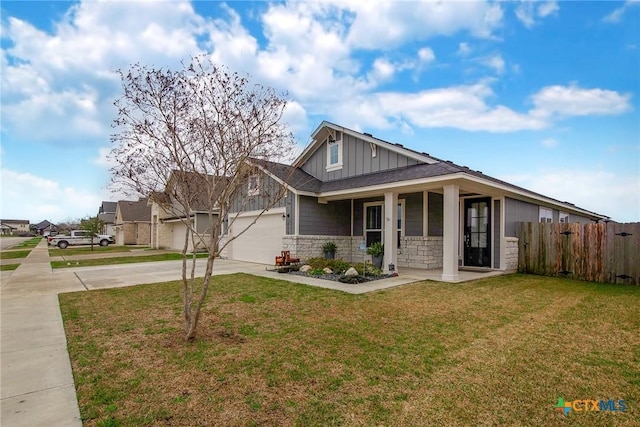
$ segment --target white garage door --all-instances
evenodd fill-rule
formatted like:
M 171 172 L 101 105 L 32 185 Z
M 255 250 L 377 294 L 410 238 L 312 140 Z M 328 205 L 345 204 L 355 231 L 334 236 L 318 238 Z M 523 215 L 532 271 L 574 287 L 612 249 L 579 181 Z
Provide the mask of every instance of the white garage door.
M 183 249 L 184 245 L 185 234 L 187 233 L 187 227 L 182 223 L 180 221 L 172 223 L 172 249 L 181 251 Z
M 273 265 L 275 261 L 275 256 L 280 255 L 282 248 L 282 239 L 285 233 L 285 222 L 282 217 L 285 212 L 284 208 L 280 209 L 273 209 L 265 213 L 243 234 L 231 243 L 230 243 L 228 254 L 229 259 Z M 255 219 L 255 215 L 245 215 L 237 218 L 230 230 L 230 235 L 241 232 Z

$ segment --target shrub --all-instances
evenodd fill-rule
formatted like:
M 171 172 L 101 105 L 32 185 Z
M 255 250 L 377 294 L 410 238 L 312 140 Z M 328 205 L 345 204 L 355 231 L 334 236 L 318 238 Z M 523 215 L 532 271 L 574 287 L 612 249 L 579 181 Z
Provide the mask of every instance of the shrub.
M 351 267 L 351 264 L 347 262 L 340 259 L 331 259 L 333 260 L 328 260 L 327 265 L 330 268 L 336 273 L 338 274 L 342 274 L 343 273 Z
M 325 274 L 322 268 L 316 268 L 309 271 L 309 275 L 318 276 L 324 275 Z
M 354 266 L 354 267 L 358 272 L 361 275 L 363 275 L 363 269 L 366 265 L 366 275 L 374 276 L 378 276 L 382 274 L 382 270 L 375 268 L 372 264 L 366 263 L 368 264 L 359 263 Z

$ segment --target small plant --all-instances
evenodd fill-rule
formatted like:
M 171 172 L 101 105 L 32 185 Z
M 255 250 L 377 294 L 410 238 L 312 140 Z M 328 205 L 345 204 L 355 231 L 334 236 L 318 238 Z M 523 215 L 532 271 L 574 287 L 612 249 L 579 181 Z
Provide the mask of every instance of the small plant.
M 327 242 L 323 244 L 322 249 L 324 253 L 325 258 L 328 259 L 334 259 L 337 248 L 336 244 L 333 242 Z
M 325 274 L 323 269 L 319 268 L 312 269 L 314 270 L 309 271 L 309 275 L 316 276 L 321 276 Z
M 373 256 L 382 256 L 384 253 L 384 245 L 380 242 L 375 242 L 367 248 L 366 253 Z
M 331 252 L 335 253 L 337 249 L 337 245 L 333 242 L 327 242 L 323 244 L 322 248 L 323 252 Z

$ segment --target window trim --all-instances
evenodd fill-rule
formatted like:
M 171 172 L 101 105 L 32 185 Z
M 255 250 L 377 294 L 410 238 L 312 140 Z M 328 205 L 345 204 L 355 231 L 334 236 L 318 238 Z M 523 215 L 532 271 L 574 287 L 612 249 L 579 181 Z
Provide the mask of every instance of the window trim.
M 539 222 L 542 223 L 553 223 L 553 210 L 554 209 L 541 206 L 539 206 Z M 549 216 L 545 215 L 549 213 Z M 545 221 L 542 221 L 544 217 Z
M 247 188 L 248 192 L 248 196 L 255 196 L 260 194 L 260 176 L 256 174 L 254 174 L 249 176 L 248 181 Z M 252 182 L 254 178 L 255 180 L 255 186 L 256 187 L 252 188 Z
M 385 217 L 384 208 L 384 204 L 383 200 L 378 202 L 369 202 L 363 203 L 363 234 L 366 246 L 370 246 L 367 241 L 367 231 L 380 231 L 381 235 L 381 242 L 384 242 L 384 227 L 385 223 L 384 219 Z M 367 208 L 373 206 L 381 206 L 381 229 L 367 229 Z
M 559 213 L 559 223 L 569 223 L 570 221 L 570 216 L 568 213 L 561 211 Z M 564 221 L 562 220 L 566 218 L 566 220 Z
M 343 145 L 342 132 L 337 131 L 335 137 L 335 141 L 329 142 L 331 136 L 327 137 L 325 141 L 326 145 L 327 156 L 326 161 L 326 171 L 329 172 L 342 169 L 343 165 Z M 338 157 L 336 163 L 331 162 L 331 146 L 337 146 L 337 150 Z

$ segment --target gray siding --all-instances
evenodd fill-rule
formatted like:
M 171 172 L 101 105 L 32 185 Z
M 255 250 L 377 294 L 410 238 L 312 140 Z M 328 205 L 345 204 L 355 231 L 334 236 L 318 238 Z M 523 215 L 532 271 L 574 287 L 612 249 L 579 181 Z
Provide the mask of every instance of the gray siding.
M 329 172 L 326 171 L 327 152 L 327 144 L 323 143 L 301 167 L 304 171 L 323 181 L 328 181 L 346 178 L 354 176 L 417 164 L 418 161 L 377 146 L 377 150 L 376 157 L 372 157 L 371 147 L 369 143 L 359 138 L 349 135 L 343 133 L 342 145 L 343 155 L 343 166 L 340 170 Z
M 405 199 L 405 222 L 404 227 L 405 236 L 423 236 L 423 192 L 418 193 L 404 194 L 399 195 L 399 199 Z
M 500 226 L 501 212 L 501 204 L 500 200 L 495 200 L 493 208 L 493 230 L 494 268 L 500 268 L 501 242 Z
M 231 212 L 244 212 L 256 210 L 261 210 L 271 205 L 276 195 L 280 194 L 282 188 L 280 184 L 268 175 L 262 173 L 260 176 L 260 189 L 259 194 L 252 196 L 248 196 L 248 183 L 241 188 L 239 188 L 236 196 L 231 204 Z M 275 208 L 285 207 L 288 198 L 283 197 L 270 207 Z
M 506 197 L 505 200 L 505 237 L 517 237 L 517 233 L 516 224 L 519 222 L 539 222 L 539 207 L 538 205 Z
M 583 224 L 594 223 L 594 221 L 590 218 L 582 216 L 575 214 L 569 214 L 569 222 L 572 223 L 579 223 Z
M 443 194 L 428 192 L 428 236 L 443 236 L 443 219 L 444 215 Z
M 299 231 L 301 235 L 320 235 L 349 236 L 351 232 L 351 200 L 345 200 L 337 201 L 324 204 L 319 204 L 316 197 L 300 196 L 299 200 L 300 204 L 299 208 L 300 218 Z
M 209 216 L 208 214 L 198 213 L 197 216 L 196 232 L 200 234 L 205 233 L 205 232 L 209 233 L 213 230 L 208 230 L 209 226 L 211 225 L 210 223 Z M 217 221 L 217 215 L 213 215 L 213 222 Z

